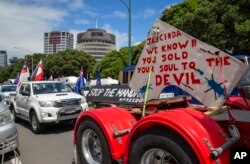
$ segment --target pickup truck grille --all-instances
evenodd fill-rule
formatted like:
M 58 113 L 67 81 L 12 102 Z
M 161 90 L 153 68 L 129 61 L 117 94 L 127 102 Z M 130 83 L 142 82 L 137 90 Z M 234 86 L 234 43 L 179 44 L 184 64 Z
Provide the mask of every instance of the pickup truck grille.
M 66 100 L 55 101 L 54 103 L 54 106 L 59 108 L 62 107 L 70 105 L 80 105 L 80 99 L 68 99 Z

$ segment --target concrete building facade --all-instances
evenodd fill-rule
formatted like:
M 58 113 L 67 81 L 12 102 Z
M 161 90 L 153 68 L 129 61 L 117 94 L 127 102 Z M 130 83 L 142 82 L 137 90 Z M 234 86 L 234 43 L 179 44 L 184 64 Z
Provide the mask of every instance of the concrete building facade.
M 64 51 L 68 49 L 73 49 L 73 34 L 67 31 L 52 31 L 50 32 L 45 32 L 44 35 L 44 53 L 48 54 L 51 53 L 56 53 L 60 51 Z
M 106 32 L 106 30 L 97 28 L 92 28 L 94 29 L 89 29 L 85 32 L 84 32 L 77 34 L 77 37 L 76 50 L 83 51 L 95 58 L 98 62 L 99 61 L 109 52 L 116 49 L 116 42 L 115 35 L 111 34 Z
M 0 50 L 0 67 L 2 67 L 6 65 L 7 65 L 7 51 L 5 50 Z

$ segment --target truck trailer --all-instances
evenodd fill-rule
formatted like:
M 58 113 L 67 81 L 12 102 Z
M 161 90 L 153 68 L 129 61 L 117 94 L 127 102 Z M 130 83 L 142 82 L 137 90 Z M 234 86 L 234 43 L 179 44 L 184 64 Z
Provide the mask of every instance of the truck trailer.
M 157 19 L 148 36 L 143 50 L 129 84 L 130 90 L 124 86 L 109 88 L 95 88 L 88 93 L 96 103 L 103 104 L 80 114 L 74 128 L 74 158 L 76 163 L 89 164 L 111 164 L 115 163 L 132 164 L 155 164 L 166 163 L 189 164 L 214 164 L 245 163 L 249 160 L 250 134 L 249 128 L 250 122 L 250 99 L 244 98 L 245 92 L 241 93 L 242 97 L 235 99 L 230 99 L 229 95 L 237 84 L 247 69 L 247 65 L 230 55 L 212 46 L 208 45 L 172 26 Z M 204 104 L 200 105 L 189 104 L 190 96 L 181 96 L 162 99 L 158 99 L 161 92 L 167 85 L 176 85 Z

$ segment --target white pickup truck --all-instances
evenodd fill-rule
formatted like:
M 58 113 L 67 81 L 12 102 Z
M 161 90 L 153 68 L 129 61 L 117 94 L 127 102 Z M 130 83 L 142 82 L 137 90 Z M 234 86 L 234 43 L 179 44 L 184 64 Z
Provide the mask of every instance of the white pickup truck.
M 87 109 L 88 107 L 85 97 L 82 96 L 71 91 L 70 88 L 61 82 L 57 81 L 35 81 L 31 82 L 25 82 L 21 84 L 20 88 L 17 89 L 16 97 L 12 97 L 10 105 L 10 109 L 13 115 L 15 121 L 18 121 L 18 119 L 21 119 L 29 121 L 31 125 L 31 129 L 35 134 L 39 133 L 43 130 L 46 123 L 57 123 L 64 120 L 75 120 L 81 112 Z

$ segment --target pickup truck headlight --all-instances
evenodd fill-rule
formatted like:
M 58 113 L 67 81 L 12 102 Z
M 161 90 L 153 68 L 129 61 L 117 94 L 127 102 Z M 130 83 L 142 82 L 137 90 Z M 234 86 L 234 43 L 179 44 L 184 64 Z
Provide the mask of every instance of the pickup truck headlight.
M 2 126 L 11 122 L 12 122 L 13 118 L 12 120 L 12 116 L 9 110 L 7 110 L 1 113 L 0 114 L 0 126 Z
M 54 102 L 52 101 L 39 101 L 39 105 L 42 107 L 53 107 L 54 106 Z

